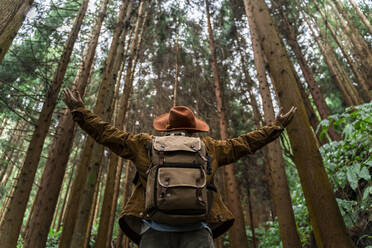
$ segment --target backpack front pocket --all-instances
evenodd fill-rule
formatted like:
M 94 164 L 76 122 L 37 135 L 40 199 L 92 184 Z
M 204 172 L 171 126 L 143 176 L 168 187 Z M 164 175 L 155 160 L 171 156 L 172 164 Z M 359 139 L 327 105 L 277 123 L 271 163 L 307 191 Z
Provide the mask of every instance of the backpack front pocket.
M 157 173 L 156 191 L 154 192 L 155 200 L 157 207 L 160 211 L 172 214 L 189 215 L 206 213 L 207 199 L 206 191 L 204 190 L 206 183 L 206 176 L 204 170 L 199 167 L 184 167 L 181 169 L 179 168 L 183 166 L 166 166 L 158 168 Z

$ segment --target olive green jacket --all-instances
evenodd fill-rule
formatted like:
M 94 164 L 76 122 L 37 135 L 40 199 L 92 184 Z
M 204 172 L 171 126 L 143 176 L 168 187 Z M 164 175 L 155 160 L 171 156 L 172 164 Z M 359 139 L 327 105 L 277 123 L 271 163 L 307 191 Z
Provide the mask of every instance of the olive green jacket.
M 135 134 L 118 129 L 83 107 L 79 107 L 72 111 L 74 120 L 91 136 L 99 143 L 107 147 L 118 155 L 124 158 L 132 161 L 135 165 L 139 174 L 139 180 L 130 198 L 120 216 L 119 223 L 121 228 L 126 235 L 135 242 L 139 244 L 142 223 L 141 219 L 150 219 L 145 210 L 146 172 L 150 163 L 148 155 L 149 144 L 153 136 L 145 133 Z M 276 121 L 257 130 L 247 133 L 235 138 L 223 140 L 216 140 L 210 137 L 203 137 L 201 138 L 205 144 L 207 151 L 211 158 L 212 173 L 206 181 L 212 182 L 218 167 L 236 162 L 240 158 L 245 155 L 253 153 L 265 145 L 278 137 L 284 129 L 280 123 Z M 215 199 L 206 221 L 211 228 L 215 238 L 227 231 L 232 225 L 234 221 L 233 215 L 223 202 L 220 193 L 217 191 L 215 195 Z

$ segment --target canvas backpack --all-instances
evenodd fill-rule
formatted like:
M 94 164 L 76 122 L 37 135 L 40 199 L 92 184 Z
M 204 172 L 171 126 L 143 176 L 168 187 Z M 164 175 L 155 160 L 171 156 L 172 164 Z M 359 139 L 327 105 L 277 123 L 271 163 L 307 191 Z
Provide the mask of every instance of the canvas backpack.
M 204 142 L 199 138 L 175 135 L 167 136 L 155 137 L 150 144 L 149 155 L 151 163 L 147 172 L 146 201 L 145 205 L 147 213 L 152 220 L 161 223 L 173 225 L 181 225 L 199 222 L 205 220 L 213 200 L 209 196 L 207 188 L 207 175 L 211 175 L 211 169 Z

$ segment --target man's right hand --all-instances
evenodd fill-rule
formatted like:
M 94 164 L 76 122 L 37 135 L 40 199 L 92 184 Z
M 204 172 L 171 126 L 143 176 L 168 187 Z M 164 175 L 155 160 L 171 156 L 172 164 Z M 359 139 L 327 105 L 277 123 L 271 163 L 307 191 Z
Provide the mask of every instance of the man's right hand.
M 69 88 L 63 90 L 63 97 L 62 99 L 69 109 L 72 110 L 76 109 L 78 107 L 84 107 L 84 104 L 79 92 L 76 90 L 71 91 Z

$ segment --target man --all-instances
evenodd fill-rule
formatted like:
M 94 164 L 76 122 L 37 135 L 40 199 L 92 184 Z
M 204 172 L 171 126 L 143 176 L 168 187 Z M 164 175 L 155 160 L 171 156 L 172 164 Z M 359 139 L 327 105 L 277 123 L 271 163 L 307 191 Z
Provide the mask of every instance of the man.
M 145 208 L 145 193 L 148 172 L 150 163 L 149 146 L 154 137 L 146 133 L 134 134 L 120 130 L 104 121 L 100 117 L 86 109 L 78 92 L 67 89 L 63 91 L 63 100 L 71 111 L 74 121 L 99 143 L 107 147 L 120 156 L 133 162 L 136 166 L 139 177 L 134 190 L 119 219 L 119 223 L 122 230 L 130 239 L 144 248 L 150 247 L 195 248 L 208 248 L 213 247 L 213 240 L 225 232 L 232 226 L 234 219 L 231 213 L 222 201 L 221 195 L 216 191 L 213 202 L 205 219 L 195 224 L 180 224 L 176 226 L 159 223 L 151 219 L 151 215 Z M 213 183 L 213 179 L 218 167 L 236 162 L 242 156 L 253 153 L 268 143 L 279 137 L 282 132 L 292 119 L 297 107 L 292 107 L 288 113 L 283 114 L 281 110 L 274 122 L 257 130 L 247 133 L 235 138 L 223 140 L 216 140 L 210 137 L 201 137 L 210 158 L 209 164 L 211 171 L 208 175 L 206 180 Z M 154 130 L 165 132 L 169 135 L 189 135 L 193 133 L 209 131 L 209 126 L 203 121 L 196 117 L 190 109 L 184 106 L 175 106 L 169 112 L 156 118 L 153 123 Z

